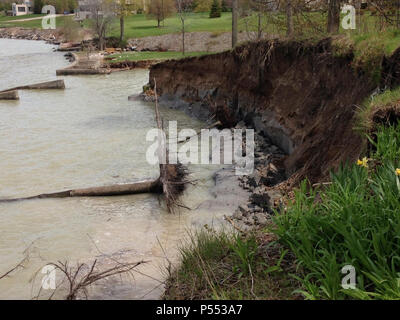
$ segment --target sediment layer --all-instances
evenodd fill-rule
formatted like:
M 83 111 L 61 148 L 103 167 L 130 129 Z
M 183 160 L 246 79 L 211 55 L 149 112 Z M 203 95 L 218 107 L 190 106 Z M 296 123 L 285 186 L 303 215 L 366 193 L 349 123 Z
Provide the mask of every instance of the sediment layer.
M 331 39 L 326 39 L 317 43 L 273 41 L 261 41 L 240 46 L 234 50 L 217 54 L 160 63 L 151 67 L 150 76 L 150 85 L 154 90 L 154 78 L 157 83 L 157 89 L 161 102 L 171 107 L 185 110 L 188 114 L 204 120 L 214 117 L 228 127 L 234 126 L 239 121 L 243 119 L 247 127 L 252 127 L 286 152 L 287 156 L 281 161 L 288 175 L 296 174 L 297 180 L 307 177 L 313 182 L 320 181 L 327 177 L 330 170 L 345 161 L 355 161 L 364 148 L 362 136 L 354 132 L 358 107 L 373 91 L 377 85 L 370 80 L 368 76 L 354 70 L 350 65 L 354 57 L 351 53 L 339 57 L 333 53 Z

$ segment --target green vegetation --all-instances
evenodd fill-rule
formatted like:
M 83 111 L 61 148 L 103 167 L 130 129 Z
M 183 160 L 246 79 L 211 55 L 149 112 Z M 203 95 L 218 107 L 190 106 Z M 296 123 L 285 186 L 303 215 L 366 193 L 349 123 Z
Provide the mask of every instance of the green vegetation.
M 349 298 L 366 299 L 400 299 L 399 277 L 400 265 L 400 244 L 398 235 L 400 230 L 400 169 L 400 125 L 386 127 L 380 126 L 376 134 L 377 142 L 370 140 L 375 148 L 369 159 L 365 158 L 356 164 L 347 164 L 331 176 L 331 185 L 324 189 L 310 189 L 305 181 L 284 214 L 278 215 L 275 221 L 277 226 L 275 232 L 279 236 L 280 242 L 290 248 L 297 258 L 297 264 L 304 269 L 303 275 L 298 277 L 305 289 L 303 293 L 308 299 L 345 299 Z M 344 276 L 340 271 L 344 265 L 354 265 L 357 275 L 356 289 L 342 289 L 341 280 Z
M 205 55 L 210 53 L 204 52 L 187 52 L 184 57 L 181 52 L 124 52 L 126 53 L 113 54 L 107 57 L 113 59 L 109 62 L 114 63 L 126 61 L 134 61 L 155 60 L 176 59 L 190 57 Z
M 15 16 L 1 16 L 0 14 L 0 22 L 10 21 L 15 20 L 27 19 L 36 18 L 43 16 L 45 16 L 45 14 L 27 14 L 29 15 Z
M 166 299 L 260 299 L 264 298 L 271 299 L 290 299 L 294 297 L 292 293 L 298 284 L 296 280 L 285 275 L 290 271 L 294 273 L 293 265 L 287 262 L 291 260 L 286 250 L 280 250 L 276 245 L 270 245 L 254 234 L 243 236 L 223 231 L 216 232 L 207 228 L 194 234 L 189 234 L 188 240 L 180 249 L 180 256 L 181 264 L 177 270 L 169 270 L 169 279 L 165 296 Z
M 181 248 L 180 267 L 170 272 L 166 295 L 167 299 L 285 299 L 298 298 L 298 293 L 307 299 L 400 299 L 400 239 L 400 124 L 389 126 L 379 125 L 374 138 L 369 138 L 373 150 L 369 156 L 352 164 L 345 164 L 336 172 L 331 174 L 331 184 L 311 188 L 307 181 L 303 182 L 284 212 L 276 212 L 273 224 L 266 229 L 244 236 L 229 233 L 206 230 L 190 236 L 190 241 Z M 353 266 L 356 273 L 355 288 L 342 288 L 342 279 L 348 274 L 341 269 L 346 266 Z M 387 103 L 391 92 L 378 98 L 374 103 Z
M 8 21 L 11 20 L 16 20 L 32 18 L 39 17 L 43 16 L 44 15 L 33 14 L 32 15 L 28 15 L 17 17 L 20 19 L 9 19 L 12 18 L 18 18 L 16 17 L 0 17 L 0 27 L 13 27 L 34 28 L 42 28 L 42 20 L 40 19 L 33 20 L 27 21 Z M 64 22 L 68 19 L 72 19 L 72 17 L 70 16 L 60 16 L 56 17 L 56 27 L 60 27 L 64 26 Z
M 145 15 L 134 15 L 126 18 L 125 25 L 126 32 L 125 37 L 128 38 L 137 38 L 151 36 L 155 36 L 173 33 L 179 33 L 181 29 L 181 23 L 178 16 L 174 15 L 164 20 L 163 27 L 158 28 L 156 23 L 152 20 L 147 19 Z M 214 31 L 220 31 L 229 32 L 231 29 L 231 14 L 227 13 L 222 14 L 221 18 L 213 19 L 209 19 L 209 13 L 193 13 L 188 15 L 186 22 L 187 32 Z M 118 30 L 113 29 L 111 33 L 112 36 L 117 36 Z
M 210 18 L 217 18 L 221 17 L 221 10 L 222 10 L 220 5 L 219 0 L 213 0 L 213 2 L 211 6 L 210 14 Z
M 374 125 L 372 115 L 379 110 L 386 112 L 386 110 L 392 108 L 396 108 L 395 106 L 399 104 L 400 100 L 400 87 L 391 90 L 387 90 L 380 94 L 372 98 L 368 98 L 362 105 L 359 111 L 358 116 L 359 117 L 356 129 L 363 134 L 367 134 L 374 129 Z
M 150 20 L 143 14 L 136 15 L 132 15 L 125 18 L 125 38 L 137 38 L 151 36 L 155 36 L 173 33 L 180 33 L 181 23 L 178 16 L 174 15 L 165 19 L 163 27 L 158 28 L 156 23 L 152 20 Z M 212 32 L 216 31 L 221 32 L 229 32 L 231 29 L 231 13 L 222 13 L 221 18 L 210 19 L 208 13 L 193 13 L 188 15 L 186 23 L 187 28 L 187 32 L 194 32 L 207 31 Z M 41 28 L 41 19 L 36 20 L 17 22 L 7 22 L 7 20 L 16 20 L 14 19 L 9 19 L 14 17 L 0 17 L 0 26 L 5 27 L 14 27 L 16 26 L 30 28 Z M 119 22 L 116 20 L 114 26 L 108 36 L 112 36 L 119 37 Z M 57 26 L 62 26 L 64 23 L 64 19 L 72 19 L 72 17 L 62 17 L 57 17 Z M 85 21 L 84 26 L 89 27 L 89 21 Z M 30 18 L 37 17 L 41 15 L 29 15 Z M 23 17 L 28 18 L 28 16 Z

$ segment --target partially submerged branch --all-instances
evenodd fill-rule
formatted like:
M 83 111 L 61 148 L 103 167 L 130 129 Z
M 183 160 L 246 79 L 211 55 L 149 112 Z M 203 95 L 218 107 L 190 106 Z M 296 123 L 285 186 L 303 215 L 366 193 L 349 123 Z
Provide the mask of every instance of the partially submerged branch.
M 55 271 L 59 271 L 63 276 L 48 299 L 52 299 L 58 290 L 66 288 L 67 292 L 64 298 L 66 300 L 75 300 L 80 297 L 88 298 L 88 290 L 90 286 L 97 282 L 117 275 L 130 274 L 131 271 L 140 265 L 146 263 L 145 261 L 141 261 L 133 263 L 122 263 L 118 262 L 113 266 L 104 270 L 99 270 L 98 268 L 97 259 L 90 265 L 83 263 L 77 264 L 76 267 L 70 267 L 68 262 L 63 262 L 51 263 L 47 265 L 53 267 Z M 39 298 L 41 294 L 41 288 L 38 294 L 35 298 Z M 62 283 L 66 283 L 65 287 Z

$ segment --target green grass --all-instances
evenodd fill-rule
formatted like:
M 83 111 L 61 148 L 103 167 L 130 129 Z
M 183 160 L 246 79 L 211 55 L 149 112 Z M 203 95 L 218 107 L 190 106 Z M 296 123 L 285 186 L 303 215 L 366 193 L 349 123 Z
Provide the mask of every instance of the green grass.
M 400 299 L 400 288 L 399 283 L 400 271 L 400 182 L 396 170 L 400 165 L 400 126 L 391 127 L 380 127 L 377 133 L 378 140 L 375 144 L 376 151 L 372 152 L 366 167 L 355 164 L 347 164 L 331 175 L 332 184 L 324 189 L 310 188 L 305 181 L 296 193 L 295 199 L 288 207 L 287 212 L 277 215 L 275 222 L 277 227 L 275 231 L 281 243 L 289 248 L 296 256 L 298 265 L 305 270 L 299 278 L 304 287 L 304 295 L 310 299 Z M 340 270 L 346 265 L 353 265 L 356 271 L 356 289 L 343 289 L 341 283 L 344 276 Z
M 40 19 L 28 21 L 14 22 L 7 22 L 7 20 L 2 20 L 0 17 L 0 27 L 15 27 L 32 28 L 41 29 L 42 27 L 42 20 Z M 66 19 L 72 19 L 72 17 L 68 16 L 58 16 L 60 17 L 56 17 L 56 27 L 58 28 L 63 26 Z M 41 16 L 39 15 L 34 15 L 37 16 Z
M 188 52 L 183 56 L 181 52 L 126 52 L 128 53 L 113 54 L 108 56 L 108 58 L 115 59 L 109 62 L 114 63 L 125 61 L 134 61 L 155 60 L 178 59 L 181 58 L 199 56 L 204 55 L 210 53 L 204 52 Z
M 125 38 L 137 38 L 151 36 L 156 36 L 174 33 L 180 33 L 181 23 L 177 14 L 164 20 L 160 28 L 157 27 L 157 20 L 147 19 L 146 15 L 141 14 L 137 15 L 131 15 L 125 19 Z M 223 13 L 221 18 L 210 19 L 208 13 L 192 13 L 187 16 L 186 25 L 186 32 L 208 31 L 212 32 L 214 31 L 227 32 L 231 30 L 231 13 Z M 114 25 L 109 35 L 119 37 L 119 21 L 115 21 Z M 84 22 L 87 27 L 89 22 Z
M 14 16 L 1 16 L 0 14 L 0 22 L 16 20 L 26 19 L 35 18 L 43 16 L 45 16 L 45 14 L 28 14 L 30 15 Z
M 398 104 L 400 100 L 400 87 L 396 87 L 398 88 L 389 89 L 375 96 L 367 98 L 363 103 L 360 108 L 358 112 L 358 120 L 355 129 L 362 134 L 369 133 L 373 128 L 374 124 L 372 120 L 372 114 L 378 110 L 383 110 L 391 107 Z
M 175 270 L 169 269 L 167 288 L 164 299 L 214 299 L 218 300 L 235 299 L 293 299 L 292 293 L 296 288 L 297 282 L 287 277 L 288 269 L 286 269 L 287 251 L 280 251 L 277 247 L 266 244 L 259 240 L 255 234 L 243 236 L 229 232 L 211 230 L 207 228 L 189 235 L 188 241 L 180 248 L 180 266 Z
M 148 19 L 145 15 L 142 14 L 138 15 L 132 15 L 126 18 L 125 25 L 126 38 L 136 38 L 161 35 L 180 32 L 181 24 L 178 16 L 176 15 L 168 18 L 163 22 L 162 27 L 158 28 L 156 20 Z M 231 30 L 231 13 L 223 13 L 221 18 L 210 19 L 208 13 L 192 13 L 187 16 L 186 25 L 186 31 L 189 32 L 205 31 L 216 32 L 227 32 Z M 28 21 L 22 22 L 5 22 L 8 20 L 15 20 L 14 17 L 0 17 L 0 26 L 17 26 L 29 28 L 41 28 L 41 20 Z M 119 21 L 116 20 L 108 35 L 111 36 L 119 36 Z M 57 26 L 62 26 L 64 18 L 72 18 L 70 17 L 57 17 Z M 23 18 L 35 17 L 40 15 L 28 15 Z M 85 21 L 85 27 L 89 27 L 89 22 Z

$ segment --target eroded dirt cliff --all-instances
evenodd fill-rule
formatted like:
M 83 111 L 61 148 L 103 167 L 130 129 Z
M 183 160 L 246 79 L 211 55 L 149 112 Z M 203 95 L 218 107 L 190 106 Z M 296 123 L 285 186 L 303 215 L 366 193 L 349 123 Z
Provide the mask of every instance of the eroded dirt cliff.
M 330 169 L 336 167 L 343 161 L 355 161 L 364 147 L 362 137 L 354 131 L 357 110 L 363 100 L 371 94 L 377 86 L 365 75 L 355 72 L 351 65 L 353 57 L 352 53 L 341 56 L 333 54 L 331 39 L 325 39 L 316 44 L 295 42 L 267 41 L 247 44 L 239 47 L 232 51 L 206 56 L 175 61 L 168 61 L 152 66 L 150 73 L 150 84 L 154 89 L 154 78 L 157 82 L 157 89 L 161 101 L 170 107 L 183 109 L 192 115 L 205 119 L 216 117 L 228 127 L 243 119 L 247 126 L 255 128 L 284 150 L 288 155 L 284 160 L 284 165 L 289 175 L 296 174 L 297 179 L 307 177 L 314 182 L 325 179 Z

